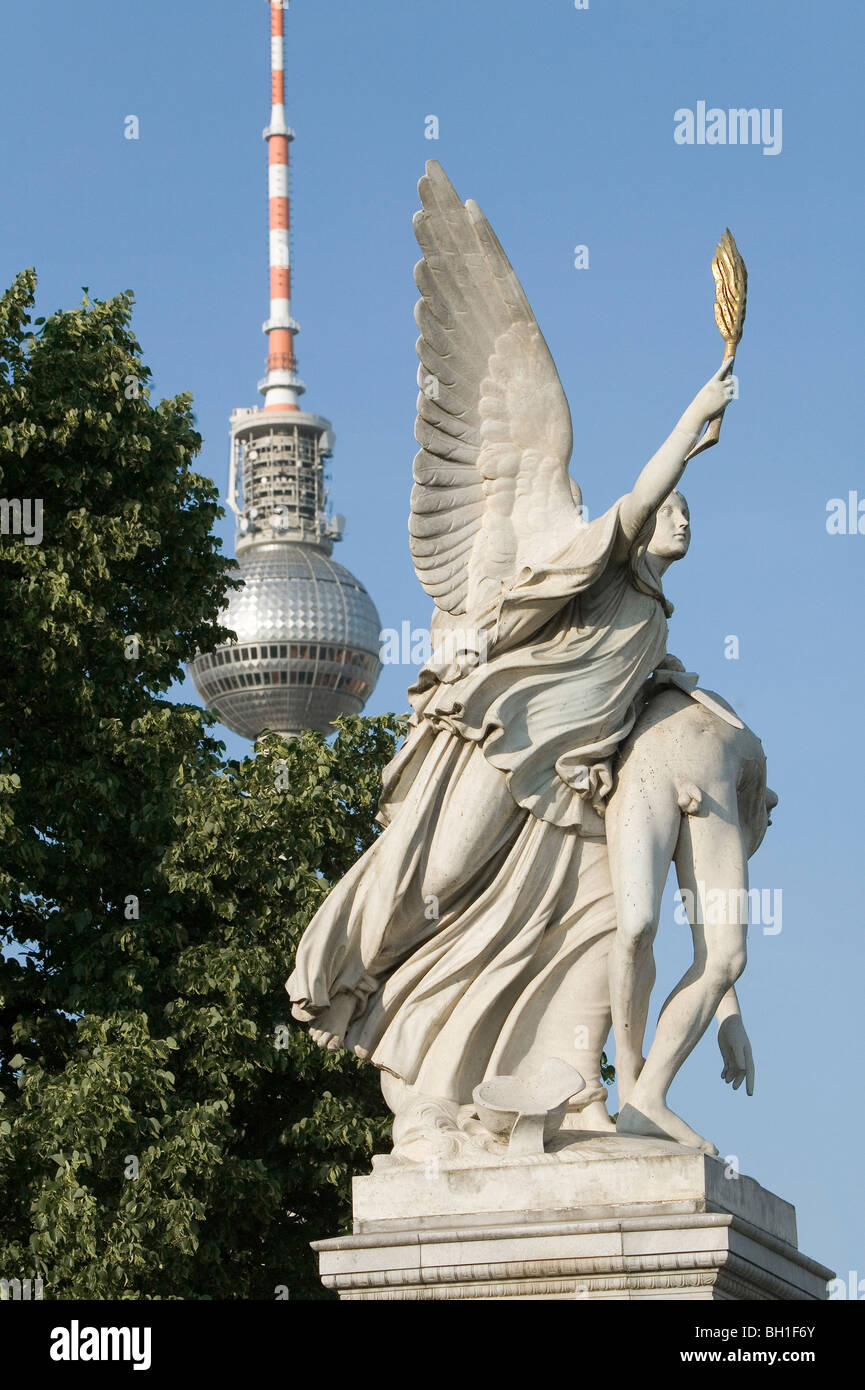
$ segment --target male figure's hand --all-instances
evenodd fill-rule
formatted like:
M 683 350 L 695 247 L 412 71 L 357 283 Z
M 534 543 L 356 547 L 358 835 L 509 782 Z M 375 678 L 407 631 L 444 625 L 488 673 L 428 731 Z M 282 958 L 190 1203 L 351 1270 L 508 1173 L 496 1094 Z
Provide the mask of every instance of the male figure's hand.
M 753 1095 L 755 1071 L 751 1045 L 740 1015 L 735 1013 L 723 1020 L 718 1031 L 718 1042 L 724 1064 L 722 1079 L 731 1084 L 736 1091 L 745 1079 L 747 1095 Z

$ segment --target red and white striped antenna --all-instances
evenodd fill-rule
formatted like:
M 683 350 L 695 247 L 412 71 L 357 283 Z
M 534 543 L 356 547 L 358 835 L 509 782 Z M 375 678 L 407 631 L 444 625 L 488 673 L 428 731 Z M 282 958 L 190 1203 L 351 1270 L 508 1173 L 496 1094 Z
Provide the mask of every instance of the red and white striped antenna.
M 267 376 L 258 385 L 265 398 L 265 410 L 299 411 L 298 398 L 306 388 L 297 375 L 294 337 L 300 326 L 291 316 L 290 213 L 289 182 L 289 147 L 295 133 L 285 122 L 284 13 L 290 0 L 270 0 L 271 18 L 271 42 L 272 106 L 270 123 L 263 133 L 268 144 L 269 164 L 269 224 L 270 316 L 262 328 L 268 336 Z

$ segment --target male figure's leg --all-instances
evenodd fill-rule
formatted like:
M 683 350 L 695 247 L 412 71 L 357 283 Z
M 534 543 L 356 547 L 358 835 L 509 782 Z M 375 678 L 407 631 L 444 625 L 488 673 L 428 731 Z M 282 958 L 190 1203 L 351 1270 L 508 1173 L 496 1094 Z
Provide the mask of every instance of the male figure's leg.
M 615 1062 L 620 1109 L 626 1104 L 644 1064 L 643 1045 L 650 998 L 655 979 L 653 948 L 663 892 L 682 818 L 673 784 L 664 784 L 663 773 L 631 763 L 625 764 L 606 816 L 607 837 L 618 924 L 610 957 L 610 994 L 616 1050 Z
M 621 1115 L 619 1126 L 624 1132 L 649 1134 L 657 1132 L 715 1154 L 717 1150 L 666 1106 L 667 1091 L 682 1064 L 703 1035 L 723 996 L 741 975 L 746 961 L 747 908 L 747 859 L 738 821 L 726 819 L 721 807 L 684 820 L 676 852 L 676 866 L 680 889 L 686 890 L 685 900 L 694 904 L 692 926 L 695 960 L 664 1004 L 649 1055 L 629 1098 L 628 1112 Z

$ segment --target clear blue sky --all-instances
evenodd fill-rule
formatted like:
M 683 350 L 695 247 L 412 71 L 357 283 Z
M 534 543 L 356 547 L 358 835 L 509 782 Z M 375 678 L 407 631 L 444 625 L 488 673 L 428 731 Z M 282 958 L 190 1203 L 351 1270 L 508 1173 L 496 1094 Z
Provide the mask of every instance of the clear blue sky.
M 593 516 L 622 493 L 720 359 L 708 260 L 725 224 L 733 229 L 750 269 L 747 335 L 737 363 L 742 397 L 729 409 L 720 446 L 693 463 L 685 479 L 695 537 L 688 560 L 666 577 L 674 603 L 670 648 L 737 707 L 763 740 L 781 807 L 751 870 L 753 885 L 784 893 L 781 932 L 754 931 L 740 994 L 757 1061 L 756 1097 L 723 1087 L 714 1037 L 705 1040 L 671 1093 L 672 1104 L 758 1180 L 797 1205 L 802 1248 L 839 1271 L 865 1277 L 862 1176 L 863 815 L 863 535 L 827 535 L 826 502 L 865 488 L 862 440 L 862 7 L 849 3 L 594 0 L 581 12 L 568 0 L 377 0 L 296 0 L 287 18 L 289 118 L 299 137 L 293 146 L 295 309 L 307 406 L 334 421 L 333 505 L 349 519 L 338 557 L 366 583 L 386 626 L 427 624 L 430 606 L 412 573 L 406 541 L 415 387 L 411 216 L 425 159 L 439 157 L 461 194 L 482 203 L 523 281 L 570 396 L 576 444 L 572 468 Z M 137 296 L 136 329 L 162 395 L 191 389 L 205 446 L 201 466 L 225 488 L 229 411 L 256 402 L 265 351 L 267 225 L 265 125 L 268 115 L 268 15 L 265 0 L 152 0 L 143 5 L 47 0 L 2 8 L 1 280 L 34 263 L 40 274 L 40 313 L 77 303 L 83 285 L 102 298 L 131 286 Z M 706 106 L 782 109 L 782 149 L 675 144 L 674 111 Z M 659 999 L 685 966 L 689 935 L 666 906 L 659 939 Z M 367 712 L 404 709 L 410 669 L 386 667 Z M 589 246 L 590 269 L 574 270 L 574 245 Z M 139 117 L 140 140 L 124 140 L 124 117 Z M 424 139 L 427 115 L 439 117 L 440 139 Z M 739 637 L 739 660 L 724 659 L 727 636 Z

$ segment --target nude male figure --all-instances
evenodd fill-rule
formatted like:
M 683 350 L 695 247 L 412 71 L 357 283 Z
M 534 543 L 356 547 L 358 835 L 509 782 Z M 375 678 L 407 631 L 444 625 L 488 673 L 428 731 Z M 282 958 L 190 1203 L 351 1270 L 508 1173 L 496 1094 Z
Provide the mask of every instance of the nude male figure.
M 778 797 L 766 787 L 764 753 L 759 740 L 746 726 L 736 727 L 674 686 L 650 699 L 623 748 L 616 786 L 605 818 L 617 912 L 617 931 L 610 959 L 610 986 L 620 1104 L 618 1132 L 669 1138 L 716 1155 L 717 1149 L 668 1108 L 665 1097 L 675 1075 L 717 1013 L 724 1079 L 753 1093 L 753 1062 L 734 987 L 746 964 L 748 861 L 761 842 Z M 647 1059 L 643 1059 L 643 1042 L 655 973 L 653 949 L 663 891 L 671 861 L 675 862 L 679 886 L 690 915 L 695 960 L 665 1002 Z M 719 696 L 711 698 L 741 722 Z

